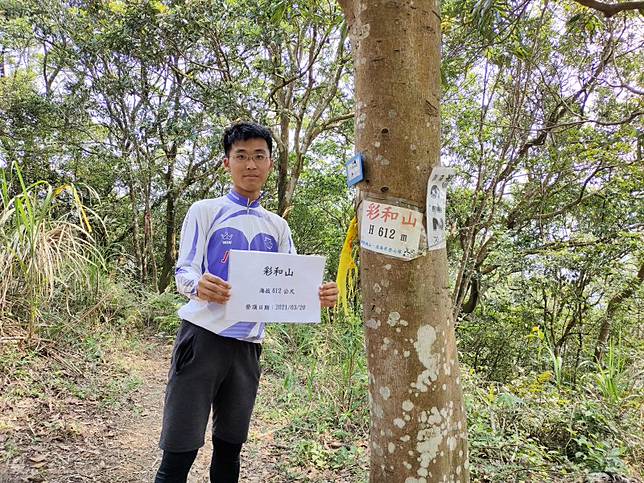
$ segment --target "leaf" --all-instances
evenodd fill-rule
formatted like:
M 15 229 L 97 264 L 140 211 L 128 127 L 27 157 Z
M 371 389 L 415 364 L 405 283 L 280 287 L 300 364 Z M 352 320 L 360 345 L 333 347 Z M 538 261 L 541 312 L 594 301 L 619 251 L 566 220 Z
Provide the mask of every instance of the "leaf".
M 279 24 L 283 19 L 285 15 L 288 10 L 289 5 L 287 1 L 282 1 L 277 3 L 273 10 L 271 14 L 271 21 L 275 24 Z
M 43 454 L 37 454 L 32 456 L 31 457 L 30 455 L 29 460 L 35 463 L 40 463 L 45 461 L 47 457 Z
M 123 1 L 119 0 L 113 0 L 109 2 L 107 6 L 109 10 L 116 14 L 125 14 L 127 9 L 126 5 Z
M 567 25 L 569 25 L 569 26 L 575 23 L 582 17 L 582 13 L 579 13 L 574 15 L 567 21 Z

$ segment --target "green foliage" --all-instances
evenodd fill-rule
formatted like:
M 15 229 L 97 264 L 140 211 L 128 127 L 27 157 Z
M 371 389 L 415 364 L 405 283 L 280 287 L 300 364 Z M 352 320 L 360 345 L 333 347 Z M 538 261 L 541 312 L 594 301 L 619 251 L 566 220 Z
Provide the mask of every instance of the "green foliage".
M 27 319 L 29 335 L 34 334 L 41 319 L 40 313 L 44 304 L 53 299 L 58 287 L 89 288 L 88 268 L 102 266 L 104 262 L 91 237 L 91 226 L 85 209 L 75 187 L 67 185 L 55 189 L 46 182 L 38 182 L 31 185 L 25 184 L 19 167 L 15 164 L 15 176 L 8 179 L 6 170 L 2 170 L 0 180 L 1 207 L 0 216 L 0 270 L 4 275 L 0 284 L 0 307 L 5 316 Z M 63 194 L 69 194 L 69 198 L 64 200 Z
M 601 394 L 609 403 L 618 404 L 623 397 L 628 394 L 629 385 L 628 376 L 626 372 L 626 358 L 619 352 L 623 349 L 620 343 L 616 343 L 614 339 L 611 339 L 607 353 L 602 362 L 595 363 L 595 369 L 592 378 L 596 384 Z
M 360 473 L 366 462 L 365 446 L 368 428 L 368 420 L 366 362 L 363 352 L 362 324 L 355 316 L 347 319 L 338 314 L 327 313 L 321 326 L 279 325 L 269 325 L 262 358 L 264 370 L 268 375 L 264 380 L 280 382 L 261 387 L 257 408 L 257 418 L 268 419 L 282 427 L 274 436 L 292 446 L 292 455 L 287 464 L 295 474 L 312 465 L 320 470 L 344 468 L 349 471 Z
M 286 171 L 272 174 L 264 204 L 276 211 L 278 189 L 292 193 L 287 215 L 299 252 L 327 255 L 327 279 L 334 278 L 343 237 L 353 212 L 352 192 L 346 188 L 341 168 L 353 145 L 351 77 L 346 25 L 336 2 L 220 0 L 67 3 L 11 0 L 3 2 L 0 29 L 2 73 L 0 80 L 0 274 L 0 331 L 21 338 L 28 329 L 73 355 L 89 372 L 105 367 L 112 343 L 120 337 L 136 341 L 141 334 L 173 334 L 179 322 L 175 309 L 184 301 L 171 292 L 172 259 L 182 216 L 194 200 L 222 195 L 228 186 L 221 169 L 219 138 L 223 127 L 236 118 L 253 118 L 275 129 L 276 159 L 284 152 Z M 644 257 L 641 228 L 644 219 L 641 114 L 641 55 L 631 13 L 608 19 L 577 3 L 498 0 L 447 1 L 440 6 L 443 35 L 442 158 L 459 173 L 448 195 L 448 255 L 461 358 L 472 370 L 466 378 L 474 479 L 481 481 L 552 481 L 594 470 L 637 471 L 636 462 L 644 460 L 641 422 L 636 415 L 642 403 L 642 279 L 637 275 Z M 308 464 L 320 471 L 343 467 L 358 479 L 364 474 L 368 425 L 367 380 L 358 297 L 352 315 L 326 314 L 322 326 L 270 326 L 264 352 L 265 369 L 272 377 L 259 413 L 281 423 L 280 437 L 290 446 L 284 473 L 303 480 Z M 49 356 L 34 349 L 1 345 L 0 372 L 12 376 L 17 394 L 38 399 L 51 392 L 116 404 L 120 391 L 130 391 L 137 383 L 120 374 L 106 387 L 64 373 L 72 369 L 56 366 L 50 380 L 39 380 L 29 368 L 46 366 Z M 611 342 L 601 362 L 593 360 L 604 326 Z
M 561 356 L 557 354 L 551 349 L 548 346 L 548 354 L 550 358 L 552 369 L 554 375 L 554 379 L 556 386 L 560 387 L 563 382 L 563 360 Z
M 630 444 L 628 435 L 638 423 L 637 410 L 609 405 L 602 399 L 595 399 L 592 393 L 559 386 L 554 382 L 552 373 L 528 374 L 504 385 L 496 384 L 485 390 L 485 382 L 472 371 L 462 378 L 465 382 L 464 389 L 468 412 L 468 425 L 473 481 L 485 481 L 491 479 L 502 481 L 513 479 L 515 474 L 520 474 L 520 481 L 552 481 L 573 477 L 583 472 L 608 471 L 630 474 L 628 464 L 635 465 L 642 448 Z
M 299 253 L 306 254 L 322 254 L 327 256 L 326 271 L 326 280 L 335 280 L 342 245 L 352 214 L 352 206 L 346 183 L 346 179 L 338 164 L 331 169 L 325 169 L 323 163 L 319 162 L 320 166 L 304 174 L 297 195 L 297 202 L 288 216 L 289 223 L 292 229 L 295 245 Z
M 467 407 L 472 481 L 571 481 L 592 471 L 611 471 L 624 474 L 637 474 L 638 462 L 644 448 L 644 442 L 634 429 L 640 428 L 639 409 L 643 401 L 642 394 L 629 389 L 629 398 L 614 402 L 605 398 L 596 387 L 592 372 L 575 386 L 568 380 L 558 379 L 553 370 L 527 371 L 505 383 L 492 382 L 464 365 L 461 376 Z M 358 320 L 338 318 L 319 327 L 270 325 L 263 356 L 266 375 L 258 400 L 257 417 L 281 428 L 273 437 L 283 441 L 292 456 L 283 465 L 282 472 L 295 476 L 304 474 L 312 468 L 323 471 L 339 467 L 351 469 L 357 481 L 366 472 L 363 446 L 368 433 L 367 381 L 362 329 Z M 536 327 L 524 341 L 542 358 L 545 367 L 554 363 L 545 335 Z M 355 370 L 349 381 L 344 376 L 345 368 L 354 366 Z M 342 395 L 349 389 L 355 391 L 353 401 Z

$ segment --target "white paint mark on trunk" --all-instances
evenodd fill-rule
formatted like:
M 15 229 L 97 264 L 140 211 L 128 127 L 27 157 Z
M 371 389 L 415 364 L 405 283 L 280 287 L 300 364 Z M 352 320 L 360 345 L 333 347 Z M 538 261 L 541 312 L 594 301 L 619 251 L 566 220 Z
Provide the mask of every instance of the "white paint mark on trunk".
M 457 445 L 457 441 L 456 437 L 452 436 L 450 436 L 447 441 L 447 444 L 450 451 L 454 451 Z
M 373 411 L 376 417 L 380 418 L 381 419 L 384 417 L 384 413 L 383 409 L 380 405 L 376 404 L 374 404 L 373 407 Z
M 381 346 L 381 350 L 384 351 L 388 350 L 389 346 L 390 345 L 392 341 L 388 338 L 386 336 L 383 340 L 383 344 Z
M 399 313 L 394 311 L 389 314 L 387 322 L 390 326 L 395 326 L 398 322 L 400 319 L 400 315 Z
M 433 425 L 432 427 L 419 431 L 417 438 L 418 441 L 417 446 L 417 450 L 420 455 L 421 468 L 427 468 L 432 460 L 439 454 L 439 446 L 443 439 L 439 428 Z
M 379 320 L 373 319 L 369 319 L 365 324 L 368 328 L 377 329 L 381 324 Z
M 370 24 L 363 24 L 360 26 L 360 30 L 357 36 L 359 40 L 360 39 L 364 39 L 368 37 L 370 32 Z
M 420 361 L 426 368 L 421 374 L 419 374 L 415 383 L 411 382 L 411 386 L 422 392 L 427 392 L 429 384 L 438 378 L 440 355 L 439 353 L 432 353 L 432 347 L 436 339 L 436 331 L 432 326 L 427 325 L 419 327 L 417 334 L 417 341 L 413 344 L 416 350 Z
M 378 153 L 375 157 L 375 161 L 380 163 L 381 165 L 386 166 L 390 164 L 391 164 L 390 160 L 379 154 Z

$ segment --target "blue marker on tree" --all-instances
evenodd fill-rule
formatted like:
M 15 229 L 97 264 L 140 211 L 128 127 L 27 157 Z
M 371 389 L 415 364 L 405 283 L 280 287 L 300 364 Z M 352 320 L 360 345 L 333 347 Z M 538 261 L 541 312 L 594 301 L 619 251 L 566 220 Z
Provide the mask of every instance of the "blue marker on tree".
M 358 153 L 349 160 L 345 165 L 345 170 L 347 178 L 347 183 L 350 188 L 355 185 L 364 179 L 364 158 L 362 153 Z

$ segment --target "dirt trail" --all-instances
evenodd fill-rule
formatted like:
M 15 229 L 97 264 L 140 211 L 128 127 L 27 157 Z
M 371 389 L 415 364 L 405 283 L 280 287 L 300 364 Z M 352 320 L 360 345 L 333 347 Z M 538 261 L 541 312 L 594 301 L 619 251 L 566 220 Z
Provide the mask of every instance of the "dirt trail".
M 171 349 L 170 345 L 164 343 L 139 353 L 128 353 L 128 363 L 131 372 L 143 381 L 139 388 L 132 394 L 119 410 L 107 413 L 97 407 L 93 409 L 81 408 L 66 421 L 74 437 L 49 440 L 42 439 L 19 457 L 15 458 L 7 470 L 9 475 L 4 474 L 0 467 L 0 482 L 50 482 L 54 483 L 99 482 L 112 483 L 135 482 L 152 482 L 162 454 L 157 445 L 162 417 L 163 398 Z M 271 448 L 262 446 L 263 439 L 257 428 L 260 422 L 254 420 L 249 442 L 245 445 L 242 455 L 242 474 L 240 480 L 246 482 L 285 481 L 276 474 Z M 190 483 L 208 482 L 208 469 L 212 447 L 208 437 L 206 445 L 201 449 L 188 479 Z

